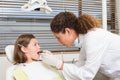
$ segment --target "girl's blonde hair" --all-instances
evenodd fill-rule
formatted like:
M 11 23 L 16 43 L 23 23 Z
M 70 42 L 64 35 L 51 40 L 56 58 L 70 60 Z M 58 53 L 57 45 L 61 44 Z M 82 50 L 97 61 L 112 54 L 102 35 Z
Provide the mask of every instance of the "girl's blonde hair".
M 19 36 L 16 41 L 15 45 L 14 54 L 14 58 L 13 56 L 14 62 L 15 64 L 19 63 L 23 63 L 26 62 L 27 58 L 25 54 L 21 49 L 22 46 L 27 47 L 29 44 L 31 40 L 31 39 L 35 38 L 35 36 L 31 34 L 23 34 Z

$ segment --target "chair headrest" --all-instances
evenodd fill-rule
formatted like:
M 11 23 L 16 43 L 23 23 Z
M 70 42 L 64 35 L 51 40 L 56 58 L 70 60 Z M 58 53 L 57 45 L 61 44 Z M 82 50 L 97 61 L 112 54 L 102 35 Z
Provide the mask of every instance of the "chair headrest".
M 5 48 L 6 55 L 9 61 L 12 63 L 14 62 L 13 59 L 14 47 L 14 45 L 7 45 Z

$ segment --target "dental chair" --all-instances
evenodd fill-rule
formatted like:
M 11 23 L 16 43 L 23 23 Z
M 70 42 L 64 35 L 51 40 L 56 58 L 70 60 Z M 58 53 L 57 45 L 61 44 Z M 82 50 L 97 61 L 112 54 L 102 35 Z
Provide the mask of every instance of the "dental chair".
M 9 62 L 13 63 L 13 57 L 14 45 L 9 45 L 5 47 L 5 50 L 7 58 Z
M 8 61 L 13 65 L 9 67 L 6 72 L 6 80 L 11 80 L 13 76 L 12 75 L 13 71 L 16 66 L 14 65 L 13 64 L 14 60 L 13 62 L 13 57 L 14 45 L 9 45 L 5 47 L 5 50 L 6 56 L 8 60 Z
M 37 65 L 35 62 L 34 65 L 33 64 L 31 69 L 28 65 L 26 69 L 24 68 L 25 66 L 19 64 L 14 64 L 13 55 L 14 49 L 14 45 L 9 45 L 5 47 L 5 50 L 8 61 L 12 63 L 13 65 L 8 68 L 6 72 L 6 80 L 64 80 L 63 76 L 62 76 L 60 71 L 56 70 L 53 68 L 49 66 L 44 64 L 41 62 L 38 63 L 37 61 Z M 52 79 L 48 79 L 48 77 L 52 77 Z M 22 68 L 20 67 L 22 66 Z

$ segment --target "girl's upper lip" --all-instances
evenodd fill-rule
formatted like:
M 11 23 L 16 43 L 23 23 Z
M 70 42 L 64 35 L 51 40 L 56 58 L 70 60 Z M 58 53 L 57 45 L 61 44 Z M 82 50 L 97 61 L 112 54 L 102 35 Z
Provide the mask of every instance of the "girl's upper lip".
M 38 51 L 38 54 L 43 53 L 42 49 L 41 51 Z
M 40 52 L 39 50 L 39 53 L 43 53 L 42 49 Z

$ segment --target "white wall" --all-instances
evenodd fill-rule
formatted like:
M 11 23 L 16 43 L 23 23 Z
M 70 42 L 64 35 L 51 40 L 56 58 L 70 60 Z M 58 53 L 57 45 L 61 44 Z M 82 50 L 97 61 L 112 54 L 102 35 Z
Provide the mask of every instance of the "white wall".
M 119 36 L 120 34 L 120 0 L 116 0 L 115 2 L 115 6 L 116 10 L 115 8 L 116 14 L 115 18 L 116 16 L 116 28 L 118 31 Z

